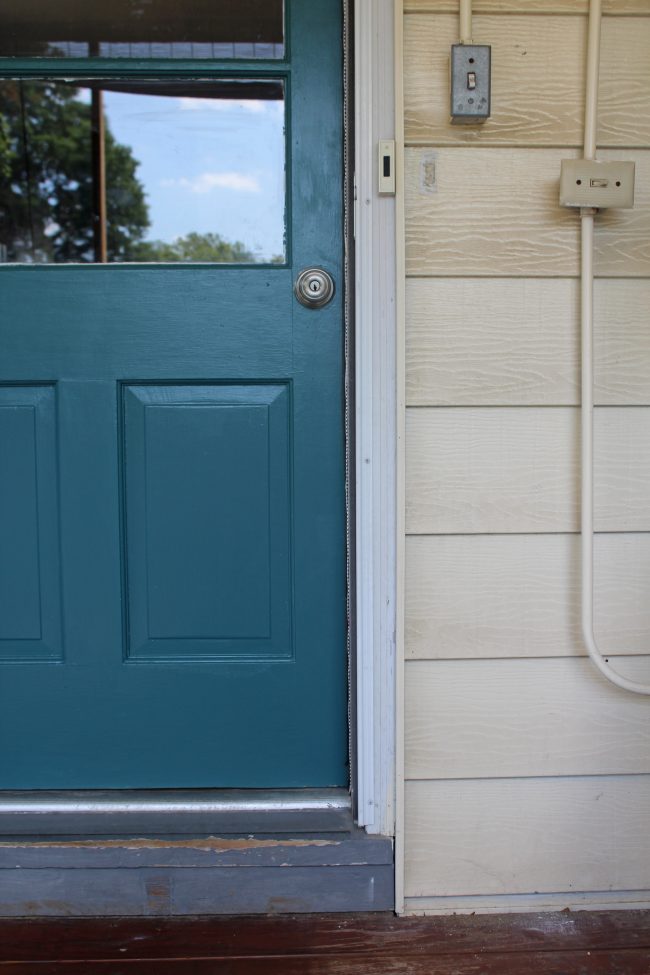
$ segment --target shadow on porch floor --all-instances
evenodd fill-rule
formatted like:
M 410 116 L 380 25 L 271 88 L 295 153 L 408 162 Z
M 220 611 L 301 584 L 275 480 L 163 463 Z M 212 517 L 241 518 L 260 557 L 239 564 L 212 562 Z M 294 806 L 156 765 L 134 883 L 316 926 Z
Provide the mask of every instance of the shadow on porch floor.
M 397 919 L 392 914 L 322 915 L 193 918 L 19 919 L 0 921 L 0 971 L 20 975 L 59 975 L 76 972 L 85 975 L 308 975 L 490 975 L 650 975 L 650 911 L 618 911 Z

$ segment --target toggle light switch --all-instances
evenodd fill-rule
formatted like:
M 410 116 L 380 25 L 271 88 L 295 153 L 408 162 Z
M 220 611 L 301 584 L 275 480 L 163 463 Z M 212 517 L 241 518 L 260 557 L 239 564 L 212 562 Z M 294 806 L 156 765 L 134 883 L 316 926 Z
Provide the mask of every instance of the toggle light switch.
M 597 160 L 571 159 L 563 159 L 561 163 L 560 202 L 563 207 L 591 207 L 602 209 L 611 207 L 622 208 L 631 208 L 634 204 L 635 163 L 630 161 L 621 161 L 605 162 Z
M 490 115 L 491 83 L 491 47 L 487 45 L 468 45 L 458 44 L 452 46 L 450 66 L 451 70 L 451 87 L 450 110 L 452 123 L 474 124 L 484 122 Z

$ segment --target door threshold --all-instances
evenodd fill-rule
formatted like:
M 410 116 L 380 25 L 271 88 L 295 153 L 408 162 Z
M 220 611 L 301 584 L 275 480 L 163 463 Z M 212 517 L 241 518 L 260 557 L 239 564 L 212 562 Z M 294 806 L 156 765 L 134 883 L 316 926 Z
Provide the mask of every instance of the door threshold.
M 14 837 L 0 842 L 0 916 L 157 916 L 337 912 L 392 911 L 394 898 L 393 847 L 391 838 L 368 835 L 363 829 L 354 828 L 348 832 L 232 836 L 107 838 L 95 837 Z
M 347 789 L 326 788 L 322 789 L 250 790 L 191 789 L 161 790 L 7 791 L 0 793 L 0 834 L 5 836 L 103 835 L 131 836 L 135 834 L 234 834 L 292 832 L 338 832 L 351 830 L 352 824 L 351 799 Z

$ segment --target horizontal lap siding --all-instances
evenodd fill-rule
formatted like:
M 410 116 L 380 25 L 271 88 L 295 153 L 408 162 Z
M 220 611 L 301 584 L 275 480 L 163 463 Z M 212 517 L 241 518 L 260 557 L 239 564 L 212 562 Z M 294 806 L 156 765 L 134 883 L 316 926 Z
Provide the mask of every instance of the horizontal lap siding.
M 636 773 L 650 773 L 650 710 L 641 695 L 626 696 L 600 675 L 587 659 L 560 659 L 441 661 L 432 666 L 428 661 L 408 663 L 406 678 L 406 775 L 411 779 L 485 778 Z M 614 665 L 623 676 L 642 681 L 650 681 L 650 657 L 616 658 Z
M 579 530 L 579 411 L 574 408 L 446 408 L 412 409 L 407 412 L 406 490 L 406 527 L 408 534 L 570 532 Z M 594 491 L 596 531 L 650 531 L 650 411 L 647 407 L 600 408 L 595 412 L 594 453 Z
M 557 203 L 561 159 L 581 155 L 587 0 L 474 0 L 474 41 L 493 45 L 493 116 L 483 127 L 450 126 L 448 116 L 448 57 L 458 29 L 458 0 L 405 0 L 406 376 L 406 904 L 413 911 L 516 909 L 530 897 L 576 905 L 591 895 L 650 900 L 650 842 L 650 699 L 626 694 L 603 680 L 586 658 L 580 631 L 579 444 L 579 219 Z M 595 340 L 595 512 L 595 627 L 597 639 L 622 674 L 650 681 L 650 0 L 605 0 L 598 133 L 601 159 L 633 159 L 637 166 L 635 209 L 600 213 L 596 225 Z
M 559 206 L 559 177 L 562 158 L 578 158 L 578 150 L 555 149 L 475 148 L 405 149 L 406 232 L 406 265 L 409 276 L 577 276 L 579 271 L 579 219 L 575 211 Z M 650 150 L 605 150 L 598 153 L 603 160 L 632 159 L 636 164 L 635 208 L 605 211 L 598 217 L 595 252 L 595 273 L 602 277 L 646 277 L 650 275 Z
M 405 17 L 405 42 L 409 53 L 405 75 L 405 136 L 407 144 L 452 145 L 582 146 L 586 18 L 552 16 L 522 17 L 475 16 L 474 36 L 490 42 L 492 49 L 492 114 L 478 132 L 475 126 L 449 125 L 448 86 L 450 44 L 457 42 L 458 14 L 434 17 L 424 14 Z M 608 18 L 603 22 L 599 125 L 599 145 L 606 147 L 650 144 L 650 18 Z M 622 62 L 627 66 L 625 76 L 620 70 Z
M 589 0 L 473 0 L 473 8 L 476 14 L 559 14 L 563 15 L 586 14 Z M 605 15 L 650 15 L 650 0 L 603 0 L 602 8 Z M 404 9 L 406 13 L 412 12 L 445 13 L 458 14 L 458 0 L 404 0 Z
M 408 326 L 406 352 L 406 392 L 408 405 L 577 405 L 579 401 L 579 283 L 577 279 L 493 278 L 409 278 L 406 290 Z M 650 279 L 607 279 L 595 282 L 595 401 L 604 405 L 650 405 Z
M 405 653 L 408 660 L 480 659 L 538 657 L 574 657 L 585 653 L 580 631 L 580 536 L 560 534 L 514 535 L 484 535 L 412 536 L 406 539 L 406 620 Z M 595 537 L 595 634 L 601 648 L 610 654 L 646 654 L 650 652 L 650 534 L 608 533 Z M 622 702 L 632 701 L 618 692 Z
M 569 904 L 573 892 L 647 889 L 650 864 L 650 844 L 647 838 L 650 816 L 650 775 L 610 777 L 544 778 L 411 781 L 406 786 L 406 897 L 564 892 Z

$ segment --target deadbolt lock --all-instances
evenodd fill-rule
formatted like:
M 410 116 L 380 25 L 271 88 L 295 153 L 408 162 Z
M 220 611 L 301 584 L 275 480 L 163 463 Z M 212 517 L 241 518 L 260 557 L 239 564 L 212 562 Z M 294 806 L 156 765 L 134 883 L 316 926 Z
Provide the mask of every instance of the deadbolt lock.
M 334 279 L 325 269 L 313 267 L 302 270 L 296 280 L 294 288 L 297 299 L 306 307 L 313 309 L 320 308 L 330 302 L 335 292 Z

